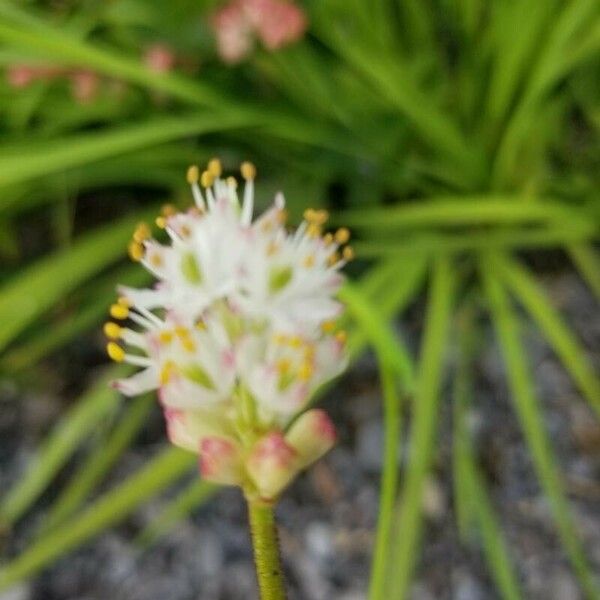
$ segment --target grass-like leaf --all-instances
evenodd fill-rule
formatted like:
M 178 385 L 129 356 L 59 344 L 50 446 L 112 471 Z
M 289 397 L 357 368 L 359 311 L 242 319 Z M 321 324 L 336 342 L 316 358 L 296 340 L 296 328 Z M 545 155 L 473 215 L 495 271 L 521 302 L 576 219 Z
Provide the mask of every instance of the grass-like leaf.
M 384 456 L 376 540 L 372 563 L 372 573 L 370 583 L 369 596 L 370 600 L 382 600 L 385 596 L 385 584 L 390 572 L 390 545 L 393 528 L 394 507 L 398 477 L 398 452 L 401 425 L 400 398 L 397 388 L 398 376 L 404 393 L 413 387 L 413 368 L 408 352 L 393 335 L 385 320 L 375 307 L 357 288 L 346 284 L 343 291 L 342 300 L 346 303 L 348 310 L 374 350 L 378 361 L 384 404 Z
M 509 195 L 488 195 L 480 196 L 432 198 L 415 203 L 393 207 L 362 208 L 341 213 L 335 217 L 335 221 L 357 229 L 400 230 L 421 227 L 426 228 L 483 225 L 499 226 L 513 224 L 546 224 L 572 222 L 580 225 L 584 216 L 573 212 L 571 206 L 558 202 L 545 199 L 533 200 L 521 196 Z
M 51 324 L 44 324 L 32 331 L 30 336 L 17 346 L 6 352 L 0 359 L 0 371 L 13 374 L 22 373 L 31 368 L 42 359 L 84 333 L 95 326 L 99 327 L 102 319 L 106 318 L 107 308 L 115 296 L 116 281 L 120 284 L 135 286 L 147 284 L 150 275 L 138 265 L 129 265 L 116 271 L 111 270 L 110 275 L 99 282 L 95 280 L 85 287 L 86 298 L 67 311 L 65 315 Z
M 575 265 L 586 282 L 599 301 L 600 301 L 600 259 L 592 246 L 582 245 L 570 245 L 568 248 L 569 253 Z
M 597 598 L 600 592 L 596 586 L 571 517 L 558 469 L 549 439 L 544 427 L 544 420 L 530 375 L 526 353 L 520 340 L 518 322 L 502 284 L 494 272 L 495 262 L 492 257 L 481 257 L 481 274 L 504 362 L 515 409 L 532 456 L 534 467 L 542 487 L 549 500 L 561 540 L 587 597 L 591 599 Z
M 375 267 L 365 277 L 365 281 L 361 283 L 361 287 L 368 298 L 373 302 L 377 303 L 379 313 L 385 318 L 389 318 L 401 312 L 415 297 L 418 293 L 426 275 L 427 258 L 423 254 L 407 260 L 397 257 L 384 261 L 383 265 L 377 268 L 377 273 L 382 277 L 375 280 Z M 348 347 L 350 357 L 356 357 L 362 350 L 367 341 L 367 335 L 359 329 L 349 338 Z M 405 367 L 405 373 L 409 375 L 407 381 L 411 381 L 408 355 L 400 358 Z M 398 278 L 399 271 L 403 277 Z M 343 290 L 341 294 L 343 299 Z
M 381 257 L 395 255 L 468 252 L 473 251 L 483 251 L 489 249 L 515 249 L 538 248 L 564 246 L 572 242 L 580 242 L 593 239 L 596 234 L 596 225 L 592 222 L 587 224 L 581 223 L 570 223 L 565 226 L 556 226 L 533 229 L 519 228 L 483 232 L 451 233 L 446 234 L 431 232 L 407 235 L 402 240 L 374 238 L 354 243 L 357 253 L 364 257 Z
M 392 335 L 385 321 L 385 312 L 378 310 L 356 286 L 346 283 L 339 295 L 340 299 L 344 302 L 350 315 L 357 324 L 360 330 L 377 353 L 381 362 L 394 368 L 401 378 L 405 389 L 413 390 L 414 368 L 410 355 L 405 345 Z
M 395 538 L 395 546 L 392 558 L 394 570 L 389 579 L 389 598 L 401 599 L 406 596 L 415 563 L 419 554 L 420 540 L 422 528 L 422 502 L 424 486 L 430 466 L 439 412 L 439 398 L 444 371 L 445 349 L 450 326 L 455 276 L 452 265 L 447 259 L 439 258 L 434 264 L 427 311 L 424 336 L 419 364 L 411 430 L 410 457 L 400 498 L 400 509 Z
M 136 435 L 142 428 L 150 411 L 155 403 L 155 399 L 148 394 L 132 400 L 119 418 L 112 432 L 90 448 L 88 456 L 78 468 L 65 488 L 53 503 L 44 523 L 44 531 L 49 531 L 52 536 L 52 529 L 69 517 L 80 507 L 94 488 L 102 479 L 129 446 Z
M 473 402 L 472 362 L 475 351 L 476 342 L 473 307 L 468 304 L 460 311 L 457 320 L 459 339 L 459 360 L 453 386 L 453 452 L 455 503 L 458 526 L 463 540 L 469 541 L 471 532 L 480 531 L 482 539 L 484 552 L 493 578 L 504 600 L 520 600 L 522 595 L 502 532 L 501 527 L 491 502 L 482 476 L 476 463 L 468 426 L 469 410 Z
M 506 255 L 496 255 L 493 260 L 497 269 L 514 295 L 535 321 L 557 354 L 577 385 L 592 407 L 600 418 L 600 382 L 593 369 L 584 350 L 558 312 L 553 306 L 542 289 L 525 267 L 515 260 Z
M 97 47 L 71 32 L 53 26 L 10 3 L 2 2 L 0 6 L 0 38 L 6 43 L 44 61 L 52 60 L 62 62 L 69 65 L 93 69 L 110 77 L 116 77 L 171 94 L 187 102 L 214 106 L 224 102 L 224 95 L 205 82 L 193 81 L 173 73 L 158 73 L 148 68 L 135 57 L 125 57 L 111 49 Z
M 154 117 L 142 123 L 119 125 L 105 131 L 73 134 L 49 141 L 40 141 L 37 145 L 29 141 L 27 148 L 22 148 L 18 151 L 5 152 L 0 155 L 0 185 L 14 184 L 33 178 L 84 165 L 176 139 L 196 135 L 242 127 L 250 124 L 247 118 L 224 113 L 189 113 L 176 117 Z
M 25 551 L 11 562 L 0 568 L 0 591 L 6 589 L 36 572 L 73 548 L 123 519 L 138 506 L 162 490 L 189 470 L 196 460 L 196 456 L 173 447 L 169 447 L 162 451 L 125 482 L 102 496 L 81 513 L 54 530 L 53 535 L 45 537 L 29 546 Z
M 9 491 L 0 504 L 0 522 L 6 525 L 10 525 L 17 521 L 39 496 L 76 449 L 108 414 L 115 410 L 119 401 L 119 394 L 109 387 L 109 381 L 123 373 L 123 369 L 112 369 L 108 375 L 101 378 L 70 410 L 58 423 L 33 461 L 23 478 Z
M 154 214 L 148 211 L 133 217 L 129 216 L 117 222 L 106 225 L 76 240 L 72 247 L 58 251 L 38 261 L 0 288 L 0 313 L 2 317 L 0 324 L 0 351 L 39 316 L 82 283 L 113 262 L 125 255 L 127 241 L 136 222 Z
M 146 547 L 151 545 L 164 535 L 177 523 L 186 517 L 199 506 L 205 503 L 214 495 L 219 491 L 219 486 L 195 478 L 184 490 L 176 495 L 174 499 L 167 503 L 153 521 L 146 526 L 136 538 L 136 543 L 141 546 Z

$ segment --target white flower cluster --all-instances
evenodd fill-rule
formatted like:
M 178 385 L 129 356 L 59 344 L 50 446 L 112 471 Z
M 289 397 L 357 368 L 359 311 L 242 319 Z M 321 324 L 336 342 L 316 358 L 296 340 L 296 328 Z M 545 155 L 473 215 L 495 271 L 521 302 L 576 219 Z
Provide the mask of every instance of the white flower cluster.
M 248 495 L 273 500 L 298 471 L 317 459 L 334 443 L 335 431 L 324 411 L 311 409 L 299 417 L 316 389 L 345 368 L 345 332 L 336 330 L 335 322 L 343 307 L 333 298 L 343 280 L 340 269 L 352 256 L 346 228 L 323 234 L 327 213 L 309 208 L 302 223 L 294 233 L 287 232 L 283 195 L 278 195 L 273 206 L 253 222 L 255 168 L 246 162 L 241 169 L 245 184 L 241 203 L 235 178 L 221 179 L 221 164 L 215 158 L 201 175 L 196 166 L 187 171 L 196 206 L 183 213 L 166 206 L 156 223 L 170 239 L 167 245 L 155 241 L 147 224 L 138 225 L 129 248 L 130 254 L 158 279 L 152 289 L 119 288 L 120 296 L 109 312 L 114 319 L 134 323 L 135 328 L 109 321 L 103 330 L 111 340 L 106 348 L 111 358 L 142 367 L 139 373 L 114 383 L 126 396 L 157 389 L 166 420 L 169 439 L 175 444 L 200 454 L 200 470 L 205 479 L 242 486 Z

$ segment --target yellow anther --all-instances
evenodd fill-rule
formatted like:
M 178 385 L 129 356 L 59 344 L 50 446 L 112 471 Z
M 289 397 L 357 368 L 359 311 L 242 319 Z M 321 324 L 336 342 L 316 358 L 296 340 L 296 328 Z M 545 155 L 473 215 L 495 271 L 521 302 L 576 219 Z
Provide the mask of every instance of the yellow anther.
M 262 223 L 261 224 L 261 230 L 266 233 L 267 233 L 272 230 L 274 224 L 273 223 L 271 219 L 264 219 Z
M 273 335 L 273 339 L 274 343 L 278 344 L 282 344 L 286 343 L 287 337 L 285 334 L 277 333 Z
M 321 227 L 317 224 L 315 223 L 311 223 L 307 228 L 306 232 L 309 237 L 314 238 L 318 237 L 320 236 L 322 231 Z
M 316 212 L 313 208 L 309 208 L 304 211 L 303 216 L 306 221 L 311 222 L 314 220 Z
M 326 233 L 323 237 L 323 241 L 326 246 L 330 245 L 333 241 L 334 238 L 332 233 Z
M 325 210 L 319 210 L 315 212 L 314 222 L 319 225 L 323 225 L 328 219 L 329 217 L 329 213 Z
M 106 347 L 107 354 L 113 361 L 118 362 L 122 362 L 125 357 L 125 352 L 117 343 L 113 342 L 109 342 Z
M 198 183 L 200 175 L 199 169 L 197 165 L 193 165 L 188 168 L 186 175 L 187 182 L 191 185 L 195 183 Z
M 335 336 L 337 341 L 342 344 L 345 344 L 347 340 L 347 335 L 346 331 L 342 330 L 341 330 L 337 332 Z
M 349 246 L 345 246 L 342 252 L 342 255 L 344 260 L 349 261 L 353 259 L 355 255 L 353 248 Z
M 339 255 L 336 251 L 329 256 L 328 261 L 327 261 L 329 266 L 332 266 L 338 263 L 340 259 Z
M 159 341 L 163 344 L 167 344 L 171 342 L 173 338 L 173 336 L 172 332 L 165 330 L 164 330 L 159 333 Z
M 128 253 L 131 259 L 137 262 L 141 260 L 144 256 L 144 246 L 140 243 L 132 239 L 128 246 Z
M 121 336 L 122 328 L 117 324 L 112 322 L 108 322 L 104 324 L 103 329 L 104 333 L 108 338 L 113 339 L 117 339 Z
M 196 351 L 196 346 L 194 342 L 189 338 L 181 338 L 181 343 L 184 349 L 188 352 L 192 353 Z
M 129 308 L 120 304 L 113 304 L 110 308 L 110 314 L 113 318 L 122 320 L 127 318 L 129 314 Z
M 195 326 L 197 330 L 202 331 L 206 330 L 206 325 L 203 321 L 199 321 L 195 323 Z
M 234 188 L 232 189 L 237 189 L 238 185 L 238 183 L 235 177 L 231 176 L 228 176 L 226 180 L 228 186 Z
M 161 229 L 165 229 L 167 224 L 167 222 L 166 218 L 162 216 L 158 216 L 155 220 L 155 224 Z
M 291 347 L 295 348 L 299 348 L 303 345 L 304 341 L 303 341 L 302 337 L 295 335 L 290 337 L 289 336 L 288 342 Z
M 305 360 L 311 360 L 314 358 L 315 352 L 315 348 L 313 344 L 307 344 L 304 349 L 304 356 Z
M 303 381 L 308 381 L 312 377 L 314 370 L 312 364 L 309 362 L 303 362 L 300 366 L 297 374 L 299 379 Z
M 164 204 L 161 208 L 161 214 L 165 217 L 173 216 L 173 215 L 177 214 L 177 210 L 175 206 L 173 204 L 167 203 L 168 204 Z
M 133 240 L 140 243 L 147 239 L 151 237 L 151 231 L 148 225 L 144 222 L 140 222 L 136 227 L 133 234 Z
M 314 254 L 310 254 L 304 258 L 302 263 L 304 267 L 309 268 L 313 267 L 315 263 L 315 258 Z
M 276 363 L 276 367 L 280 374 L 284 374 L 288 372 L 289 371 L 291 366 L 291 361 L 290 363 L 289 359 L 281 358 L 283 359 L 279 359 Z
M 190 237 L 192 232 L 188 225 L 187 227 L 185 224 L 180 227 L 179 232 L 181 236 L 185 238 Z
M 271 240 L 268 244 L 266 250 L 267 256 L 273 256 L 279 249 L 279 245 L 275 242 Z
M 160 267 L 164 265 L 163 259 L 161 255 L 157 253 L 154 253 L 149 257 L 149 261 L 152 266 L 156 267 Z
M 207 169 L 210 174 L 215 178 L 219 178 L 222 173 L 222 168 L 221 161 L 217 158 L 212 158 L 208 163 Z
M 201 181 L 201 185 L 205 188 L 208 188 L 212 186 L 215 178 L 213 174 L 207 170 L 202 173 L 200 181 Z
M 321 325 L 321 330 L 325 333 L 332 333 L 335 329 L 336 325 L 335 321 L 324 321 Z
M 244 180 L 248 181 L 249 180 L 254 180 L 256 176 L 256 167 L 251 162 L 243 161 L 240 167 L 240 171 L 242 176 Z
M 280 209 L 277 213 L 277 219 L 280 224 L 284 224 L 287 220 L 288 216 L 288 211 L 285 209 Z
M 335 234 L 335 239 L 336 243 L 340 244 L 344 244 L 348 242 L 350 238 L 350 233 L 348 229 L 344 227 L 339 229 L 338 229 Z
M 167 361 L 162 368 L 160 374 L 160 385 L 164 385 L 168 383 L 173 374 L 175 374 L 177 370 L 175 363 L 172 361 Z
M 130 300 L 127 298 L 123 296 L 122 296 L 117 299 L 117 303 L 121 306 L 127 307 L 127 308 L 131 307 L 132 304 Z
M 174 330 L 176 335 L 180 338 L 185 339 L 183 338 L 188 338 L 190 334 L 189 329 L 183 326 L 176 326 Z

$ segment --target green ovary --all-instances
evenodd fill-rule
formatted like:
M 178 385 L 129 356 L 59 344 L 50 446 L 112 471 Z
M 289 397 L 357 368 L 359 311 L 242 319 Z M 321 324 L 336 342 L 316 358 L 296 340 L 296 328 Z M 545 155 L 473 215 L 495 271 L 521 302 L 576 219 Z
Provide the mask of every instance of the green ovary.
M 202 283 L 202 272 L 195 256 L 191 253 L 186 253 L 181 257 L 180 267 L 183 274 L 187 281 L 193 284 L 198 285 Z

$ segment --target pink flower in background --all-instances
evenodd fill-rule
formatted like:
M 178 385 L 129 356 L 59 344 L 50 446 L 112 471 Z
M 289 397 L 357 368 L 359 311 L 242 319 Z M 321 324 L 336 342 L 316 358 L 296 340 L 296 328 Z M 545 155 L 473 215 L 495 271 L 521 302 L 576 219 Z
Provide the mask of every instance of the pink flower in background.
M 7 80 L 10 86 L 16 88 L 24 88 L 34 81 L 35 77 L 34 68 L 24 65 L 13 65 L 8 68 L 7 73 Z
M 232 64 L 240 61 L 248 55 L 251 50 L 253 45 L 252 32 L 252 26 L 245 12 L 241 2 L 235 0 L 222 8 L 213 15 L 212 21 L 212 25 L 216 35 L 219 54 L 224 61 Z
M 10 86 L 17 88 L 24 88 L 35 81 L 45 79 L 49 80 L 64 74 L 64 70 L 57 67 L 45 66 L 21 65 L 11 65 L 7 70 L 7 80 Z
M 157 43 L 152 45 L 145 51 L 143 59 L 145 64 L 150 70 L 161 73 L 167 72 L 173 69 L 176 61 L 176 57 L 174 52 L 168 45 L 161 43 Z
M 257 32 L 259 38 L 268 49 L 275 50 L 300 39 L 303 35 L 307 26 L 307 20 L 304 11 L 296 5 L 290 2 L 282 0 L 241 0 Z
M 72 96 L 75 100 L 82 104 L 86 104 L 91 102 L 96 98 L 98 91 L 100 82 L 100 78 L 95 72 L 88 70 L 79 70 L 71 73 L 70 75 Z
M 232 0 L 213 15 L 212 25 L 216 35 L 219 54 L 224 61 L 230 63 L 236 63 L 245 58 L 253 48 L 254 38 L 258 37 L 265 47 L 272 51 L 278 49 L 301 38 L 306 30 L 307 22 L 306 15 L 302 9 L 288 0 Z

